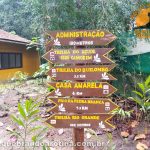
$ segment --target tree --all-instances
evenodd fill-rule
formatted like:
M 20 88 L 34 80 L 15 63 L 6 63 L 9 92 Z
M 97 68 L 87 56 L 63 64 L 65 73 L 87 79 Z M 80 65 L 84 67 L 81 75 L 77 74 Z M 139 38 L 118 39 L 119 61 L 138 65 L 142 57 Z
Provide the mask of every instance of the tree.
M 0 19 L 1 25 L 0 23 L 0 28 L 10 32 L 13 31 L 17 34 L 27 38 L 30 39 L 33 37 L 31 36 L 37 36 L 37 33 L 34 29 L 33 31 L 34 27 L 32 23 L 33 22 L 33 18 L 35 18 L 35 14 L 30 10 L 32 10 L 31 7 L 33 6 L 28 5 L 24 2 L 21 0 L 14 0 L 16 1 L 8 0 L 0 0 Z

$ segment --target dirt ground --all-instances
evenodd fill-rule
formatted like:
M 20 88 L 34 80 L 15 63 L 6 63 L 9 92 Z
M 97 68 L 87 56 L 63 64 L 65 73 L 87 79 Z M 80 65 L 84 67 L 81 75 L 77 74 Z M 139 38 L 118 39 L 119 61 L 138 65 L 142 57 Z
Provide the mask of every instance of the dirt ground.
M 11 121 L 10 117 L 10 114 L 16 114 L 17 112 L 17 103 L 22 100 L 24 100 L 31 97 L 35 99 L 37 99 L 44 102 L 45 98 L 48 93 L 47 89 L 45 84 L 38 84 L 36 80 L 30 80 L 23 83 L 14 83 L 0 84 L 0 136 L 1 134 L 0 143 L 0 150 L 22 150 L 23 148 L 18 146 L 8 145 L 11 143 L 10 138 L 10 136 L 7 130 L 9 128 L 16 128 L 15 124 Z M 124 127 L 121 127 L 111 132 L 101 131 L 100 129 L 96 129 L 97 137 L 96 135 L 88 136 L 92 134 L 92 131 L 88 129 L 85 129 L 85 142 L 90 143 L 90 142 L 94 144 L 94 147 L 90 146 L 86 146 L 84 150 L 136 150 L 136 146 L 138 142 L 146 143 L 150 150 L 150 125 L 148 124 L 146 129 L 147 131 L 146 132 L 143 123 L 140 123 L 134 130 L 134 134 L 130 134 L 127 138 L 124 138 L 120 135 L 121 131 L 128 125 L 120 125 Z M 59 133 L 60 129 L 49 128 L 49 130 L 46 135 L 45 142 L 47 142 L 52 145 L 51 146 L 51 150 L 70 150 L 74 148 L 66 146 L 59 147 L 61 146 L 54 146 L 61 142 L 62 143 L 72 143 L 73 139 L 73 129 L 63 129 L 61 134 Z M 146 138 L 139 140 L 134 141 L 134 137 L 138 134 L 144 134 L 142 133 L 147 133 Z M 46 109 L 48 109 L 48 107 L 41 107 L 41 115 L 43 119 L 44 120 Z M 38 150 L 42 150 L 41 146 L 38 145 L 36 148 Z M 47 126 L 43 123 L 39 122 L 36 123 L 39 124 L 43 124 L 43 126 Z M 31 150 L 30 146 L 27 150 Z M 140 149 L 143 150 L 145 149 Z

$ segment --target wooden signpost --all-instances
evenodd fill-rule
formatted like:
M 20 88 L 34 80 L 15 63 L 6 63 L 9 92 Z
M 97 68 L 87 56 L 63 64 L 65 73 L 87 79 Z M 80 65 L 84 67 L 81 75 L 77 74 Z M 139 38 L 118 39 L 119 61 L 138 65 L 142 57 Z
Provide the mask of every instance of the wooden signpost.
M 101 30 L 74 30 L 70 31 L 51 31 L 46 34 L 46 42 L 45 42 L 47 53 L 43 57 L 55 66 L 50 69 L 47 74 L 50 75 L 52 79 L 57 81 L 48 84 L 53 90 L 48 96 L 50 101 L 51 101 L 56 105 L 48 110 L 48 112 L 51 111 L 55 113 L 44 121 L 49 125 L 56 128 L 73 128 L 74 138 L 74 144 L 77 145 L 78 142 L 80 142 L 80 146 L 75 146 L 73 150 L 84 150 L 84 146 L 82 144 L 84 141 L 84 128 L 99 128 L 103 129 L 108 128 L 113 128 L 115 127 L 108 122 L 113 116 L 110 112 L 119 107 L 109 98 L 104 97 L 108 97 L 116 91 L 115 87 L 108 83 L 106 81 L 117 80 L 107 72 L 111 71 L 115 66 L 113 61 L 109 59 L 108 54 L 115 48 L 76 48 L 79 46 L 85 47 L 90 46 L 106 46 L 117 38 L 114 35 L 107 31 Z M 69 46 L 72 48 L 62 48 L 62 46 Z M 106 82 L 98 82 L 100 81 L 104 81 Z
M 48 99 L 55 104 L 55 106 L 49 109 L 48 112 L 53 111 L 51 112 L 60 113 L 71 113 L 73 112 L 78 114 L 89 113 L 110 113 L 114 110 L 118 108 L 118 106 L 113 102 L 109 99 L 103 98 L 50 98 L 52 99 Z
M 114 116 L 111 114 L 72 114 L 74 115 L 70 114 L 55 114 L 53 115 L 46 120 L 46 124 L 47 123 L 53 127 L 58 128 L 98 128 L 98 127 L 103 129 L 108 128 L 114 128 L 114 126 L 109 123 L 108 120 L 112 118 Z
M 108 73 L 110 71 L 116 66 L 114 65 L 87 65 L 85 66 L 75 66 L 55 67 L 50 69 L 47 74 L 54 80 L 58 80 L 56 81 L 63 80 L 69 80 L 74 81 L 78 80 L 82 81 L 97 80 L 101 80 L 101 81 L 105 80 L 109 81 L 110 80 L 117 80 L 113 76 Z
M 113 87 L 113 86 L 106 82 L 54 82 L 49 84 L 49 87 L 50 85 L 52 89 L 55 89 L 48 95 L 51 96 L 56 96 L 60 97 L 63 96 L 80 97 L 107 97 L 114 93 L 117 89 Z
M 88 64 L 86 63 L 95 64 L 109 64 L 114 63 L 113 61 L 109 59 L 106 55 L 114 49 L 115 48 L 99 48 L 93 49 L 94 48 L 90 49 L 53 49 L 47 52 L 43 57 L 44 58 L 50 62 L 50 63 L 55 64 Z
M 47 49 L 54 46 L 92 46 L 90 45 L 97 46 L 102 46 L 107 45 L 116 39 L 116 36 L 115 36 L 111 33 L 107 31 L 101 30 L 74 30 L 70 31 L 50 31 L 50 32 L 46 34 L 46 47 Z

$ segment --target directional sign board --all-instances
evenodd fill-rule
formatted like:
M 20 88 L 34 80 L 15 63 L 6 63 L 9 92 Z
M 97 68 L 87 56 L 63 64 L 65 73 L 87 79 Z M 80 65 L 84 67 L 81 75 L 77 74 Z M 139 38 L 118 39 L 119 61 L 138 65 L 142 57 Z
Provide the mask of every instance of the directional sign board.
M 46 45 L 47 49 L 53 46 L 91 46 L 89 45 L 102 46 L 107 45 L 116 39 L 116 37 L 111 33 L 107 31 L 101 30 L 83 30 L 81 31 L 77 30 L 73 30 L 71 31 L 50 31 L 50 32 L 46 34 Z
M 54 83 L 50 83 L 51 88 L 55 89 L 48 95 L 51 96 L 60 96 L 58 97 L 65 96 L 82 97 L 107 97 L 114 93 L 117 90 L 113 86 L 106 82 L 52 82 Z
M 113 115 L 109 114 L 81 114 L 83 115 L 79 114 L 66 114 L 68 115 L 62 114 L 55 114 L 53 115 L 46 120 L 46 124 L 47 123 L 53 127 L 58 128 L 98 128 L 98 127 L 103 129 L 108 128 L 114 128 L 114 126 L 113 126 L 107 121 L 113 117 Z
M 53 49 L 47 52 L 43 57 L 51 63 L 56 64 L 85 64 L 89 63 L 94 64 L 110 64 L 115 63 L 109 59 L 106 55 L 111 51 L 114 49 L 112 48 L 92 48 L 90 49 Z
M 108 72 L 112 70 L 115 66 L 116 65 L 102 65 L 104 66 L 96 65 L 86 66 L 88 65 L 84 66 L 78 66 L 56 67 L 52 68 L 47 74 L 54 80 L 58 80 L 56 81 L 63 80 L 69 80 L 74 81 L 78 80 L 82 81 L 97 80 L 117 80 L 113 76 L 107 73 Z
M 114 110 L 118 108 L 118 106 L 113 102 L 109 99 L 101 98 L 102 99 L 90 98 L 84 98 L 86 99 L 80 98 L 51 98 L 50 101 L 52 101 L 55 105 L 54 107 L 49 110 L 48 109 L 48 113 L 50 111 L 57 113 L 61 112 L 70 113 L 109 113 Z
M 56 105 L 48 110 L 55 113 L 44 121 L 49 125 L 56 128 L 75 128 L 73 132 L 74 138 L 74 143 L 76 146 L 78 142 L 83 143 L 84 141 L 84 128 L 99 128 L 104 129 L 109 128 L 113 128 L 115 127 L 108 122 L 113 116 L 111 112 L 119 107 L 109 99 L 104 97 L 107 97 L 114 93 L 117 89 L 105 81 L 117 80 L 112 76 L 108 72 L 112 70 L 115 66 L 114 62 L 110 59 L 108 55 L 114 48 L 101 48 L 109 44 L 117 38 L 111 33 L 107 31 L 103 30 L 73 30 L 71 31 L 51 31 L 46 34 L 46 40 L 45 45 L 47 53 L 42 57 L 52 63 L 54 67 L 49 70 L 47 74 L 51 76 L 52 80 L 56 80 L 56 82 L 49 83 L 50 94 L 46 96 Z M 74 150 L 82 150 L 85 148 L 82 146 L 76 147 L 75 145 Z

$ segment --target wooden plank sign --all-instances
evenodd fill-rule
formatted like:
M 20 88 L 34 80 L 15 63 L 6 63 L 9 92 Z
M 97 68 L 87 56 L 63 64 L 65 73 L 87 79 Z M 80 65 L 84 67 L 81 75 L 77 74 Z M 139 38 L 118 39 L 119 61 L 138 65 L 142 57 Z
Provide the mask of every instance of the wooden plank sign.
M 51 116 L 45 121 L 48 125 L 49 125 L 56 128 L 98 128 L 98 127 L 103 129 L 108 128 L 114 128 L 114 126 L 109 123 L 108 120 L 112 118 L 114 116 L 110 114 L 66 114 L 68 115 L 64 114 L 55 114 Z
M 107 97 L 114 93 L 117 90 L 113 86 L 106 82 L 54 82 L 49 84 L 52 89 L 55 89 L 47 96 L 59 96 L 57 97 L 65 96 L 82 97 Z
M 44 58 L 50 62 L 50 63 L 55 64 L 88 64 L 86 63 L 95 64 L 110 64 L 114 63 L 113 61 L 109 59 L 106 55 L 114 49 L 115 48 L 93 48 L 89 49 L 53 49 L 47 52 L 43 57 Z
M 102 99 L 90 98 L 89 99 L 87 98 L 83 99 L 83 98 L 53 98 L 49 99 L 51 101 L 56 105 L 49 110 L 47 111 L 49 112 L 51 111 L 57 113 L 61 112 L 62 113 L 110 113 L 114 110 L 118 108 L 118 106 L 113 102 L 109 99 L 101 98 Z
M 96 65 L 93 65 L 89 66 L 77 66 L 61 67 L 55 67 L 50 70 L 49 70 L 47 74 L 54 80 L 58 80 L 56 81 L 63 80 L 69 80 L 74 81 L 78 80 L 82 81 L 97 80 L 117 80 L 113 76 L 107 73 L 108 72 L 112 70 L 115 66 L 116 65 L 102 65 L 104 66 Z
M 116 39 L 116 36 L 115 36 L 111 33 L 107 31 L 101 30 L 83 30 L 81 31 L 77 30 L 73 30 L 71 31 L 50 31 L 50 32 L 46 34 L 46 45 L 47 49 L 53 46 L 88 46 L 92 45 L 99 46 L 103 46 L 107 45 Z

